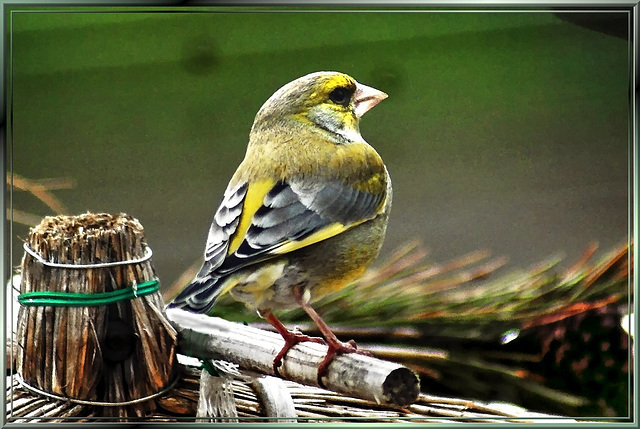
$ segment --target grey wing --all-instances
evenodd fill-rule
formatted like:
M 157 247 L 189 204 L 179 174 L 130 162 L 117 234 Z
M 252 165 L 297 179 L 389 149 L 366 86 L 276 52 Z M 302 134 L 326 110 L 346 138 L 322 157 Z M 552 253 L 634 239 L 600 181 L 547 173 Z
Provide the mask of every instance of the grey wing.
M 256 212 L 246 233 L 244 240 L 233 254 L 228 256 L 218 270 L 222 273 L 233 271 L 239 267 L 275 256 L 279 247 L 287 243 L 298 242 L 319 232 L 325 227 L 332 224 L 344 225 L 345 229 L 377 215 L 385 195 L 374 195 L 346 185 L 342 182 L 337 180 L 320 184 L 299 180 L 279 181 L 265 196 L 263 204 Z

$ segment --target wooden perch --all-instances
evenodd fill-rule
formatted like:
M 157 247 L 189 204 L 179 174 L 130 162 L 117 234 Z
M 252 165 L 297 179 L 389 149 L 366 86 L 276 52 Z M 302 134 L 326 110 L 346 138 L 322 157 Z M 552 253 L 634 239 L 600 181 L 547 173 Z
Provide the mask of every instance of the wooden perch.
M 177 309 L 166 309 L 166 315 L 178 333 L 178 348 L 180 353 L 203 359 L 219 359 L 229 361 L 239 365 L 242 369 L 269 374 L 273 374 L 273 359 L 284 345 L 284 341 L 279 334 L 223 320 L 219 318 L 196 314 Z M 403 406 L 410 404 L 416 400 L 419 394 L 419 381 L 416 375 L 409 369 L 397 364 L 356 353 L 337 355 L 327 368 L 327 373 L 323 380 L 326 388 L 339 393 L 385 404 Z M 318 343 L 305 342 L 295 345 L 286 355 L 279 370 L 283 378 L 304 384 L 317 386 L 317 369 L 327 352 L 327 346 Z

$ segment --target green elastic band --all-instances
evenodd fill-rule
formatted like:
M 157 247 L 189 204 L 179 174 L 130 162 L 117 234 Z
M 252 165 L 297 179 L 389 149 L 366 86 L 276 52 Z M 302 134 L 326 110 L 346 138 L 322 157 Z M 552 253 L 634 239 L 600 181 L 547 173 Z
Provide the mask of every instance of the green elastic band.
M 200 361 L 202 364 L 202 368 L 203 368 L 211 375 L 215 377 L 220 377 L 220 373 L 216 370 L 210 360 L 206 359 L 201 359 Z
M 209 360 L 201 360 L 202 365 L 205 370 L 212 376 L 219 376 L 218 372 L 211 363 L 211 361 Z
M 65 307 L 75 307 L 98 306 L 110 304 L 125 300 L 129 300 L 138 297 L 148 295 L 159 290 L 160 285 L 158 280 L 153 280 L 126 288 L 102 293 L 83 293 L 61 292 L 48 291 L 30 292 L 22 294 L 18 296 L 18 302 L 24 306 L 42 306 Z

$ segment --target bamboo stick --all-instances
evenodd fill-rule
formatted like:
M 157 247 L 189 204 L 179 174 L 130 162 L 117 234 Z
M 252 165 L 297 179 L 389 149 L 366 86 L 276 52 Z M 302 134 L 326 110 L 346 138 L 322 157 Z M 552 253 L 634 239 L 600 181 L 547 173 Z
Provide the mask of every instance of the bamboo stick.
M 290 393 L 282 379 L 270 376 L 260 376 L 253 379 L 251 384 L 259 396 L 264 408 L 266 415 L 270 417 L 278 418 L 278 423 L 297 423 L 296 418 L 297 414 L 293 400 Z

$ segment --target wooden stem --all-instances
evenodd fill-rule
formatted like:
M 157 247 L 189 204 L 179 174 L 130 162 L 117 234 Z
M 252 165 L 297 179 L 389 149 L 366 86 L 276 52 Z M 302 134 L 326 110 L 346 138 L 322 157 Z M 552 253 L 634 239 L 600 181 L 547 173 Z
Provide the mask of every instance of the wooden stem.
M 184 354 L 202 359 L 220 359 L 229 361 L 239 365 L 243 369 L 269 374 L 273 374 L 273 359 L 284 346 L 283 338 L 278 334 L 204 315 L 195 314 L 178 309 L 166 309 L 167 317 L 178 333 L 178 351 Z M 419 382 L 417 376 L 409 369 L 400 365 L 355 353 L 337 355 L 327 366 L 324 384 L 327 389 L 343 394 L 374 401 L 381 404 L 404 406 L 416 400 L 419 393 Z M 282 377 L 303 384 L 318 386 L 317 369 L 325 357 L 328 349 L 326 345 L 310 342 L 302 342 L 292 347 L 283 359 L 279 372 Z

